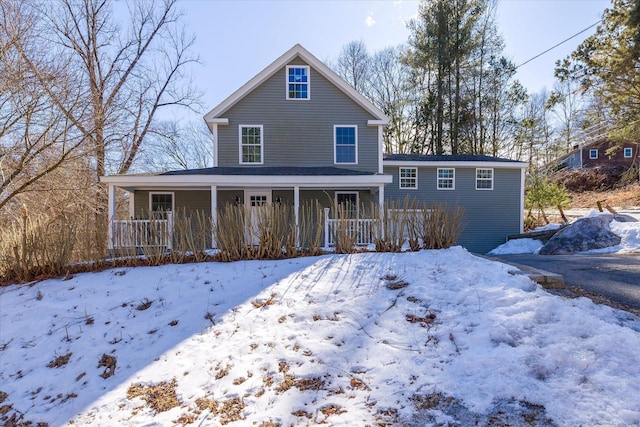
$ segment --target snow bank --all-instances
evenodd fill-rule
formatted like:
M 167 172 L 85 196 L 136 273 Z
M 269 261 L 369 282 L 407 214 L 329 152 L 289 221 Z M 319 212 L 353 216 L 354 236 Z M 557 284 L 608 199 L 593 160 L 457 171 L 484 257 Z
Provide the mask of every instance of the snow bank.
M 70 280 L 48 280 L 29 286 L 16 286 L 0 289 L 0 390 L 8 395 L 4 403 L 23 413 L 26 420 L 61 425 L 171 425 L 183 418 L 210 425 L 222 422 L 223 416 L 201 408 L 208 401 L 233 410 L 239 425 L 256 425 L 268 421 L 295 425 L 325 422 L 330 425 L 403 424 L 417 415 L 413 397 L 438 393 L 453 398 L 474 417 L 489 413 L 500 402 L 514 400 L 541 406 L 556 425 L 637 425 L 640 421 L 640 337 L 638 320 L 621 311 L 591 303 L 588 299 L 568 300 L 548 294 L 525 277 L 511 275 L 507 265 L 473 256 L 458 246 L 447 250 L 397 254 L 369 253 L 273 261 L 171 265 L 153 268 L 116 269 L 99 273 L 78 275 Z M 131 384 L 151 385 L 175 380 L 176 407 L 155 413 L 141 397 L 126 397 Z M 97 362 L 105 354 L 118 358 L 115 374 L 104 379 Z M 458 412 L 444 413 L 442 408 L 422 409 L 443 419 L 456 419 Z M 70 354 L 67 361 L 56 367 L 47 367 L 60 357 Z

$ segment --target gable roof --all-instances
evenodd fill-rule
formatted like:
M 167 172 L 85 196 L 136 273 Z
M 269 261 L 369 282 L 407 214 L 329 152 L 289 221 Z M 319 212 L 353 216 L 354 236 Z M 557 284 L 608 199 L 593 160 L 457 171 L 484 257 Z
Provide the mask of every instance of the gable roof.
M 220 119 L 225 112 L 253 90 L 283 68 L 295 58 L 299 57 L 309 65 L 317 72 L 328 80 L 365 110 L 371 114 L 383 124 L 387 124 L 389 120 L 383 112 L 361 94 L 352 87 L 336 73 L 309 52 L 299 44 L 295 44 L 290 50 L 286 52 L 210 111 L 204 117 L 206 123 L 215 122 L 215 119 Z

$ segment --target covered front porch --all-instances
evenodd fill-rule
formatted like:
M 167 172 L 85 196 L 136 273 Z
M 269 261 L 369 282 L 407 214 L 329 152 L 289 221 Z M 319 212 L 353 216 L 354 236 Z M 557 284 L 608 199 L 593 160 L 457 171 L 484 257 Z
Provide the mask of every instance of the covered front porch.
M 382 206 L 384 202 L 384 185 L 391 182 L 392 176 L 333 168 L 212 168 L 197 170 L 177 171 L 156 175 L 128 175 L 103 177 L 103 181 L 108 186 L 108 210 L 109 224 L 108 247 L 112 253 L 125 249 L 134 250 L 148 243 L 172 250 L 174 245 L 174 226 L 176 213 L 198 211 L 210 219 L 212 227 L 217 227 L 222 209 L 228 206 L 242 206 L 247 210 L 266 205 L 283 205 L 291 208 L 296 231 L 301 227 L 301 207 L 313 201 L 322 207 L 322 218 L 314 218 L 313 221 L 322 221 L 324 246 L 332 246 L 338 219 L 332 209 L 338 205 L 351 204 L 356 210 L 348 225 L 358 244 L 365 245 L 371 243 L 371 220 L 357 210 L 361 206 Z M 127 207 L 118 209 L 118 190 L 124 191 Z M 212 248 L 217 248 L 215 236 L 211 232 L 206 245 Z M 297 235 L 297 245 L 304 244 Z M 346 222 L 343 218 L 340 225 L 345 226 Z

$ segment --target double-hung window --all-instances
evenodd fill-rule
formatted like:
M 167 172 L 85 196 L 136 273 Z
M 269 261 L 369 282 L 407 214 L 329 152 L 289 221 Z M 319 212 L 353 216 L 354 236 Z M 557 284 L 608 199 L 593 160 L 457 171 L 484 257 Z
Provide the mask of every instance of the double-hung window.
M 309 66 L 292 66 L 286 66 L 287 80 L 286 100 L 306 100 L 310 99 L 310 70 Z
M 152 219 L 165 219 L 174 209 L 174 192 L 149 192 L 149 203 L 150 215 Z
M 632 148 L 630 147 L 625 147 L 623 151 L 624 155 L 624 158 L 631 158 L 632 156 Z
M 437 190 L 455 190 L 455 169 L 451 168 L 437 168 Z
M 334 138 L 335 164 L 357 164 L 357 126 L 342 126 L 336 125 L 334 128 Z
M 476 170 L 476 190 L 493 190 L 493 169 L 488 169 L 480 168 Z
M 401 167 L 399 170 L 399 189 L 417 189 L 417 167 Z
M 240 164 L 263 164 L 263 125 L 239 125 L 240 145 Z

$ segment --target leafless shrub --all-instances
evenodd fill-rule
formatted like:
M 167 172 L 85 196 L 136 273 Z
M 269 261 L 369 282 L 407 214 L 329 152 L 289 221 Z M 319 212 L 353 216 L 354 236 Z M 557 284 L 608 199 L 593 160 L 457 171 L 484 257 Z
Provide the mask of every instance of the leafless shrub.
M 353 253 L 355 250 L 355 246 L 358 241 L 358 223 L 359 209 L 355 217 L 352 209 L 348 206 L 341 204 L 337 205 L 332 199 L 332 210 L 334 213 L 336 222 L 335 227 L 331 230 L 334 244 L 334 249 L 336 253 L 343 254 Z
M 211 230 L 211 218 L 206 215 L 204 211 L 200 210 L 187 211 L 186 209 L 181 209 L 174 214 L 173 244 L 170 257 L 172 262 L 177 263 L 184 263 L 188 258 L 196 262 L 201 262 L 207 259 L 206 249 L 210 246 Z
M 0 237 L 0 276 L 6 280 L 25 281 L 32 280 L 37 277 L 44 277 L 61 275 L 65 271 L 65 267 L 72 261 L 77 232 L 76 225 L 63 213 L 50 218 L 44 216 L 33 220 L 25 207 L 20 218 L 2 230 Z
M 249 237 L 245 231 L 248 223 L 246 216 L 246 211 L 238 206 L 228 204 L 219 210 L 216 226 L 213 229 L 213 233 L 216 244 L 219 250 L 219 256 L 220 260 L 226 262 L 238 260 L 245 258 L 248 245 L 248 239 Z
M 306 253 L 311 256 L 318 255 L 322 253 L 324 226 L 323 221 L 324 217 L 322 208 L 317 200 L 300 206 L 299 219 L 299 225 L 298 236 L 299 244 L 306 249 Z
M 372 203 L 371 209 L 373 221 L 372 233 L 376 251 L 379 252 L 400 252 L 405 241 L 405 231 L 407 222 L 407 207 L 394 201 L 386 201 L 382 207 L 378 207 L 376 203 Z
M 444 203 L 434 203 L 427 209 L 423 210 L 422 227 L 422 247 L 425 249 L 441 249 L 450 247 L 456 242 L 463 228 L 464 209 L 459 206 L 450 206 Z
M 146 233 L 141 236 L 140 248 L 148 266 L 157 266 L 163 264 L 167 256 L 168 250 L 168 243 L 171 238 L 171 227 L 167 225 L 164 215 L 151 215 Z
M 291 231 L 290 210 L 286 205 L 274 204 L 251 208 L 255 216 L 254 223 L 256 227 L 250 227 L 256 234 L 258 244 L 253 246 L 254 250 L 253 255 L 254 259 L 279 259 L 283 258 L 284 254 L 283 250 L 287 241 Z

